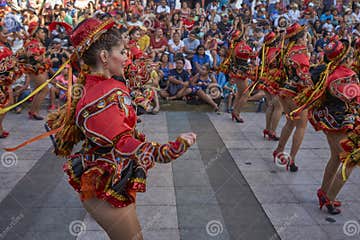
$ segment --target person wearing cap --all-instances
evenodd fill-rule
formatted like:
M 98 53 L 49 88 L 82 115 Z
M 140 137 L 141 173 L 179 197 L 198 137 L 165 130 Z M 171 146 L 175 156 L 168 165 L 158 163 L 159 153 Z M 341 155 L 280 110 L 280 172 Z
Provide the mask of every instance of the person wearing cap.
M 72 98 L 59 111 L 49 114 L 47 124 L 48 128 L 56 131 L 54 137 L 55 155 L 66 157 L 67 161 L 64 166 L 64 171 L 69 175 L 69 184 L 78 192 L 84 207 L 106 232 L 110 239 L 143 239 L 139 222 L 137 217 L 135 205 L 137 192 L 146 192 L 146 179 L 148 171 L 156 163 L 168 163 L 182 155 L 189 147 L 195 143 L 196 135 L 192 133 L 181 134 L 175 141 L 164 144 L 146 141 L 145 136 L 136 130 L 137 116 L 131 100 L 130 93 L 124 82 L 113 79 L 113 76 L 121 76 L 127 59 L 127 55 L 123 40 L 119 36 L 118 31 L 114 28 L 115 22 L 111 19 L 104 22 L 95 18 L 89 18 L 78 25 L 71 35 L 72 46 L 78 51 L 71 56 L 72 64 L 77 65 L 80 60 L 81 68 L 76 87 L 82 90 L 82 94 Z M 82 150 L 72 155 L 73 147 L 83 140 Z
M 360 124 L 359 109 L 360 103 L 360 84 L 357 74 L 352 70 L 353 56 L 353 50 L 349 41 L 344 39 L 339 40 L 337 37 L 333 37 L 329 44 L 327 44 L 324 50 L 325 54 L 325 64 L 321 66 L 322 70 L 321 74 L 313 75 L 315 86 L 306 88 L 298 98 L 301 106 L 291 114 L 296 116 L 305 108 L 309 108 L 309 119 L 316 131 L 323 131 L 327 138 L 329 146 L 331 150 L 330 158 L 326 166 L 321 187 L 317 193 L 319 200 L 320 209 L 325 205 L 329 214 L 340 214 L 340 210 L 341 202 L 335 200 L 338 194 L 356 165 L 360 165 L 360 158 L 358 153 L 360 141 Z
M 17 63 L 16 59 L 11 50 L 4 45 L 0 43 L 0 108 L 5 108 L 13 103 L 13 96 L 12 85 L 22 74 L 21 69 Z M 0 138 L 4 138 L 8 137 L 10 133 L 4 130 L 2 123 L 5 117 L 5 114 L 0 114 Z
M 283 69 L 282 77 L 279 81 L 279 92 L 280 100 L 286 114 L 288 114 L 298 107 L 294 99 L 305 88 L 313 85 L 311 78 L 310 71 L 310 61 L 307 48 L 307 44 L 306 31 L 305 27 L 295 23 L 286 29 L 285 39 L 288 39 L 288 44 L 284 52 L 281 60 L 282 62 L 281 68 Z M 285 125 L 282 130 L 279 142 L 277 147 L 273 153 L 274 161 L 281 158 L 281 164 L 286 165 L 286 169 L 292 172 L 296 172 L 298 168 L 295 163 L 296 155 L 300 148 L 307 126 L 307 112 L 305 109 L 295 120 L 288 117 Z M 283 152 L 288 141 L 295 128 L 290 154 L 284 154 Z
M 277 82 L 281 76 L 280 60 L 281 58 L 281 36 L 273 32 L 271 32 L 264 37 L 264 43 L 261 50 L 259 52 L 261 63 L 259 80 L 258 84 L 258 88 L 265 92 L 266 101 L 268 104 L 266 111 L 266 126 L 263 132 L 264 138 L 267 138 L 269 140 L 278 141 L 280 137 L 276 136 L 276 131 L 277 127 L 282 115 L 283 110 L 278 96 L 277 95 L 279 86 Z
M 48 73 L 53 71 L 51 70 L 52 64 L 45 47 L 46 31 L 43 27 L 42 29 L 37 22 L 31 22 L 28 31 L 30 38 L 26 40 L 22 49 L 17 52 L 17 58 L 24 73 L 29 77 L 32 84 L 35 89 L 43 84 L 48 78 Z M 48 88 L 44 87 L 35 95 L 28 113 L 29 119 L 38 120 L 43 120 L 44 118 L 39 114 L 40 108 L 42 102 L 45 98 L 48 92 Z

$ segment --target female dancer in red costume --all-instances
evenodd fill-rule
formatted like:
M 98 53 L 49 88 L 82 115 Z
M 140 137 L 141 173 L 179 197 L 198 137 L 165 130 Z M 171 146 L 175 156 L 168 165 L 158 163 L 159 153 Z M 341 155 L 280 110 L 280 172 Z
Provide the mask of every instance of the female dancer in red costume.
M 306 32 L 305 27 L 300 26 L 297 22 L 286 29 L 286 33 L 285 38 L 289 40 L 286 50 L 282 59 L 282 66 L 284 71 L 284 75 L 279 83 L 279 92 L 280 100 L 286 114 L 290 114 L 291 111 L 295 110 L 297 106 L 293 99 L 302 92 L 305 87 L 312 86 L 311 76 L 309 71 L 310 65 L 306 41 Z M 286 169 L 295 172 L 299 169 L 295 164 L 295 158 L 303 140 L 307 125 L 307 110 L 303 110 L 296 119 L 287 118 L 285 126 L 283 127 L 278 145 L 276 149 L 273 153 L 274 160 L 275 162 L 277 158 L 282 159 L 282 164 L 286 165 Z M 295 130 L 291 147 L 290 155 L 286 156 L 283 152 L 285 148 L 286 144 L 295 127 Z
M 351 69 L 353 61 L 353 53 L 349 40 L 339 40 L 335 38 L 324 48 L 326 65 L 319 66 L 317 72 L 321 72 L 321 74 L 313 74 L 313 78 L 316 83 L 315 87 L 310 87 L 300 94 L 296 100 L 303 105 L 291 114 L 296 115 L 305 108 L 309 108 L 309 120 L 316 130 L 322 130 L 327 137 L 331 155 L 325 170 L 321 187 L 317 193 L 319 199 L 320 209 L 325 205 L 330 214 L 339 214 L 341 202 L 334 200 L 345 182 L 343 176 L 347 178 L 360 159 L 358 154 L 354 153 L 358 150 L 360 127 L 359 109 L 360 99 L 360 87 L 359 80 L 356 73 Z M 345 173 L 339 167 L 341 163 L 341 159 L 346 160 L 347 158 L 351 159 L 344 162 Z
M 137 192 L 145 192 L 147 171 L 154 166 L 155 162 L 167 163 L 181 156 L 195 141 L 196 137 L 194 133 L 181 134 L 175 141 L 164 144 L 153 142 L 147 142 L 144 135 L 136 131 L 136 116 L 128 90 L 124 83 L 113 79 L 112 76 L 120 76 L 127 58 L 127 54 L 117 30 L 113 28 L 115 22 L 111 19 L 104 22 L 93 18 L 89 18 L 81 23 L 73 32 L 71 36 L 71 41 L 77 53 L 71 57 L 74 62 L 78 56 L 81 63 L 82 69 L 77 81 L 78 87 L 83 86 L 84 95 L 80 98 L 74 98 L 70 106 L 65 106 L 59 111 L 48 116 L 48 124 L 51 129 L 61 129 L 55 134 L 56 146 L 55 153 L 60 156 L 65 156 L 68 160 L 64 167 L 65 172 L 69 175 L 69 182 L 79 194 L 85 208 L 92 216 L 105 230 L 111 239 L 142 239 L 141 230 L 136 213 L 135 204 Z M 74 145 L 83 140 L 84 142 L 82 150 L 74 155 L 70 155 Z
M 21 72 L 16 62 L 16 58 L 13 55 L 12 51 L 4 45 L 0 43 L 0 108 L 4 108 L 13 103 L 12 83 L 16 80 L 21 76 Z M 9 136 L 9 132 L 5 131 L 3 128 L 2 123 L 5 117 L 5 114 L 0 114 L 0 138 L 5 138 Z
M 280 59 L 281 53 L 280 40 L 280 36 L 274 33 L 275 32 L 271 32 L 264 37 L 264 44 L 259 54 L 261 54 L 261 67 L 259 80 L 258 84 L 258 88 L 264 91 L 268 105 L 266 111 L 266 127 L 263 132 L 264 138 L 268 137 L 269 141 L 270 140 L 278 141 L 280 139 L 276 135 L 276 129 L 281 118 L 283 110 L 278 95 L 277 97 L 278 82 L 281 77 Z
M 242 23 L 243 22 L 239 22 L 237 28 L 232 37 L 228 60 L 227 58 L 221 66 L 221 71 L 229 72 L 229 77 L 236 80 L 238 90 L 235 97 L 234 102 L 234 108 L 232 114 L 232 120 L 242 124 L 244 121 L 240 116 L 240 111 L 242 106 L 246 103 L 248 99 L 248 95 L 245 91 L 248 87 L 248 80 L 255 78 L 254 70 L 249 62 L 250 60 L 255 58 L 256 54 L 253 53 L 251 48 L 247 44 L 244 38 L 244 27 Z
M 18 52 L 18 60 L 22 67 L 22 71 L 27 74 L 30 79 L 34 84 L 34 88 L 41 86 L 48 78 L 48 72 L 51 71 L 51 61 L 46 55 L 46 49 L 43 44 L 45 40 L 46 35 L 44 29 L 39 27 L 39 25 L 36 21 L 29 24 L 29 29 L 28 31 L 31 38 L 26 41 L 22 50 L 23 51 Z M 39 115 L 40 107 L 42 102 L 45 98 L 48 92 L 48 88 L 46 87 L 34 96 L 30 110 L 28 113 L 30 119 L 39 120 L 45 119 Z

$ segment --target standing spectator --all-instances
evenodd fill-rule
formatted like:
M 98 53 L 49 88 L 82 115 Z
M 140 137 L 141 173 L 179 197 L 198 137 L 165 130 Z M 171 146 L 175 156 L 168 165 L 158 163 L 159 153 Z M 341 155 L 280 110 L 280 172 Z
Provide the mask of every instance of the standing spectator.
M 183 40 L 184 42 L 184 49 L 186 56 L 188 59 L 192 59 L 196 51 L 196 48 L 200 45 L 200 41 L 196 38 L 196 33 L 194 32 L 190 32 L 189 36 L 190 37 Z
M 176 68 L 170 71 L 169 76 L 169 84 L 167 89 L 162 91 L 160 91 L 160 95 L 168 100 L 171 100 L 180 99 L 191 93 L 191 90 L 188 89 L 189 85 L 189 80 L 190 76 L 187 71 L 184 70 L 185 59 L 177 59 L 176 62 Z

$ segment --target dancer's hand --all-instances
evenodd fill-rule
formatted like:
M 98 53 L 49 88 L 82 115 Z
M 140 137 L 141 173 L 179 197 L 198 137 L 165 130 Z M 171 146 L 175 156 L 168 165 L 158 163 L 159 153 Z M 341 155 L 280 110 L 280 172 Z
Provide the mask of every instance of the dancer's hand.
M 180 138 L 184 139 L 189 145 L 190 146 L 192 146 L 196 141 L 196 137 L 197 137 L 195 133 L 191 132 L 189 133 L 184 133 L 180 135 Z

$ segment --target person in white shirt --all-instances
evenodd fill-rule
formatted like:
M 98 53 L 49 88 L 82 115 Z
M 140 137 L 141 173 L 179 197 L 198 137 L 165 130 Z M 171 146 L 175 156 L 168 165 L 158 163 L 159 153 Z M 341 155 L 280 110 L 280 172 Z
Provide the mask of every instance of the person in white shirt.
M 288 13 L 288 15 L 292 23 L 297 22 L 299 21 L 300 17 L 300 11 L 298 9 L 298 5 L 295 3 L 294 2 L 291 6 L 291 8 Z
M 170 14 L 170 8 L 171 7 L 167 6 L 167 1 L 165 0 L 161 0 L 161 1 L 160 5 L 156 8 L 156 13 L 159 14 L 163 13 Z

